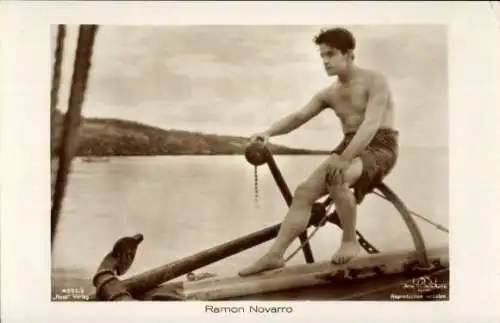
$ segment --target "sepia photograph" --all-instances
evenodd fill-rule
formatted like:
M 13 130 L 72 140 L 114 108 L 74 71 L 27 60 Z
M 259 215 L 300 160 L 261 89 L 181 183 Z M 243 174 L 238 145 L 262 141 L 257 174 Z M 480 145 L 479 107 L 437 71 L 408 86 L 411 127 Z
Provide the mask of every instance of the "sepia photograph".
M 334 24 L 298 25 L 89 25 L 51 24 L 51 113 L 50 117 L 51 215 L 51 302 L 111 301 L 268 301 L 272 300 L 325 301 L 342 300 L 403 302 L 450 301 L 449 210 L 449 29 L 443 24 Z M 288 306 L 206 303 L 205 313 L 291 312 Z
M 251 322 L 294 321 L 488 323 L 498 321 L 499 276 L 498 191 L 500 156 L 495 150 L 500 116 L 500 55 L 498 1 L 458 2 L 325 2 L 119 1 L 0 1 L 0 130 L 1 167 L 0 194 L 0 321 L 12 323 L 30 321 L 79 322 L 220 321 Z

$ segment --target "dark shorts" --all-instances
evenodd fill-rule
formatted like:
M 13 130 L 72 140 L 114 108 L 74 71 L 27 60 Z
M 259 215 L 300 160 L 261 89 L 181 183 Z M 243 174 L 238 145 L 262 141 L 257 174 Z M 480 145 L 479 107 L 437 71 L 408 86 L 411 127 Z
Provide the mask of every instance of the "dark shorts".
M 358 204 L 363 200 L 365 196 L 373 190 L 377 184 L 381 182 L 388 175 L 395 165 L 398 158 L 398 131 L 386 128 L 380 128 L 368 146 L 363 150 L 359 156 L 362 159 L 363 169 L 361 176 L 352 186 Z M 331 153 L 341 154 L 355 135 L 355 133 L 347 133 L 342 141 Z

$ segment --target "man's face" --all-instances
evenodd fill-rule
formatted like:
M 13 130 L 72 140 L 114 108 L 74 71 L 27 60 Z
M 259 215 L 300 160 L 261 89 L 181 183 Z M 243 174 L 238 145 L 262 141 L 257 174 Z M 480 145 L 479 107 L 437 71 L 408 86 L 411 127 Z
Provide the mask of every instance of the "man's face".
M 326 71 L 329 76 L 334 76 L 345 71 L 348 65 L 349 57 L 349 53 L 344 54 L 339 50 L 335 48 L 325 44 L 320 44 L 319 47 L 320 55 L 323 61 L 324 66 Z

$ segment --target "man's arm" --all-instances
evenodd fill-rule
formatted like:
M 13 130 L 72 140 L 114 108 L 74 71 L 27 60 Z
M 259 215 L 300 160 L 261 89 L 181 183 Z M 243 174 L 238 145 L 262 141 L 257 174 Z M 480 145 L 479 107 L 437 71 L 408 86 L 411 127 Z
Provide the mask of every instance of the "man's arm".
M 320 113 L 326 106 L 324 98 L 324 93 L 326 89 L 324 89 L 313 96 L 311 100 L 301 109 L 289 115 L 275 123 L 265 132 L 269 137 L 281 135 L 286 134 L 296 129 Z
M 365 114 L 365 118 L 352 140 L 341 155 L 341 158 L 346 161 L 350 161 L 357 156 L 360 152 L 366 148 L 373 138 L 381 123 L 383 115 L 386 110 L 390 94 L 387 82 L 384 76 L 380 75 L 375 75 L 369 88 L 369 97 Z

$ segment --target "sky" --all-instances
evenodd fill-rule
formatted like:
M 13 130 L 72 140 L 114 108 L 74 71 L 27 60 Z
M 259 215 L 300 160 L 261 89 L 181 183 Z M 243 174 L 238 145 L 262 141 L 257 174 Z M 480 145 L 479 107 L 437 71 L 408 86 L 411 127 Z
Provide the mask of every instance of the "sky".
M 333 26 L 101 26 L 96 36 L 88 87 L 82 113 L 88 117 L 107 117 L 129 119 L 168 129 L 177 129 L 229 135 L 247 136 L 265 130 L 273 123 L 302 107 L 319 90 L 335 80 L 325 74 L 313 37 L 320 29 Z M 355 52 L 357 65 L 377 70 L 386 75 L 395 99 L 396 128 L 400 131 L 401 146 L 448 147 L 448 104 L 447 35 L 445 27 L 430 25 L 343 25 L 354 33 L 357 43 Z M 329 149 L 336 146 L 342 135 L 340 124 L 333 112 L 326 110 L 294 132 L 273 138 L 271 142 L 300 148 Z M 65 112 L 76 40 L 76 29 L 73 25 L 68 31 L 64 56 L 60 103 L 59 108 Z M 54 49 L 56 32 L 52 30 Z

